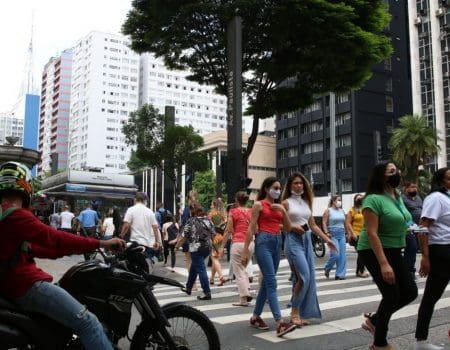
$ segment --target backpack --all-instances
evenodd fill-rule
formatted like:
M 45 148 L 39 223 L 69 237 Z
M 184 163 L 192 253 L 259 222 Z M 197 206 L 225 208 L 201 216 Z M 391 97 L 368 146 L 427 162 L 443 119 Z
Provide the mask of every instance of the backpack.
M 22 253 L 30 253 L 30 248 L 28 242 L 24 241 L 8 259 L 4 261 L 0 261 L 0 277 L 8 270 L 14 268 L 17 264 L 19 260 Z M 3 211 L 0 205 L 0 222 L 6 219 L 10 214 L 17 209 L 13 207 L 8 208 L 7 210 Z
M 206 225 L 202 219 L 194 218 L 193 222 L 193 226 L 195 226 L 195 236 L 192 237 L 192 241 L 190 243 L 190 251 L 195 252 L 201 250 L 211 250 L 211 244 L 212 246 L 211 237 L 212 235 L 211 228 Z
M 175 223 L 172 223 L 167 229 L 168 236 L 168 240 L 171 241 L 177 238 L 179 232 L 177 227 Z

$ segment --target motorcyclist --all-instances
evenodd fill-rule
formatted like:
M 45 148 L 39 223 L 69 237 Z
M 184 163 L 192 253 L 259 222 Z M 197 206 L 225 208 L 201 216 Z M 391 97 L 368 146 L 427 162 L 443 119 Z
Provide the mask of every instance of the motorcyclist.
M 63 289 L 51 283 L 53 277 L 37 267 L 33 257 L 57 259 L 56 258 L 71 254 L 81 254 L 100 248 L 119 250 L 125 248 L 125 242 L 117 238 L 104 241 L 72 235 L 43 224 L 30 212 L 30 204 L 33 190 L 30 171 L 25 165 L 15 162 L 8 162 L 0 165 L 0 194 L 1 212 L 10 214 L 0 222 L 0 294 L 8 298 L 26 310 L 43 314 L 55 320 L 73 330 L 79 337 L 84 347 L 89 350 L 113 349 L 103 330 L 102 326 L 95 315 L 90 312 L 74 298 Z

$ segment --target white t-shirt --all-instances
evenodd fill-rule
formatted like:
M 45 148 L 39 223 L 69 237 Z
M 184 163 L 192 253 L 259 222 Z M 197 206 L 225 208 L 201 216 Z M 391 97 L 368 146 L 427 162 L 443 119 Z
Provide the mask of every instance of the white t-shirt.
M 433 224 L 428 229 L 429 232 L 428 237 L 429 244 L 444 245 L 450 244 L 450 200 L 449 196 L 440 192 L 433 192 L 424 199 L 421 218 L 428 218 L 434 220 Z
M 74 214 L 68 211 L 65 211 L 60 214 L 61 224 L 61 226 L 59 226 L 63 229 L 71 229 L 72 227 L 72 219 L 74 218 Z
M 104 235 L 107 236 L 112 236 L 114 233 L 115 227 L 113 223 L 113 219 L 112 217 L 108 217 L 103 221 L 103 225 L 102 226 L 105 231 Z
M 152 226 L 156 225 L 158 228 L 159 226 L 153 211 L 141 203 L 137 203 L 128 209 L 126 213 L 123 221 L 130 224 L 130 240 L 137 242 L 137 243 L 148 247 L 152 247 L 155 242 L 155 238 Z

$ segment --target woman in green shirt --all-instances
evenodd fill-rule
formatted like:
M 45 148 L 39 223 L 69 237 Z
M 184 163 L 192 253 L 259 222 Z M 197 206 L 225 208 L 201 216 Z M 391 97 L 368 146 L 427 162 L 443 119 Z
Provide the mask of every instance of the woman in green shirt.
M 406 232 L 409 226 L 413 224 L 411 215 L 405 207 L 401 198 L 396 189 L 400 183 L 400 175 L 394 163 L 389 162 L 376 165 L 372 171 L 362 209 L 365 224 L 360 235 L 357 248 L 359 256 L 372 276 L 382 295 L 382 299 L 375 314 L 366 314 L 362 327 L 374 334 L 374 342 L 370 349 L 383 349 L 390 350 L 395 348 L 387 342 L 388 324 L 392 314 L 415 299 L 418 293 L 416 285 L 400 252 L 405 245 Z

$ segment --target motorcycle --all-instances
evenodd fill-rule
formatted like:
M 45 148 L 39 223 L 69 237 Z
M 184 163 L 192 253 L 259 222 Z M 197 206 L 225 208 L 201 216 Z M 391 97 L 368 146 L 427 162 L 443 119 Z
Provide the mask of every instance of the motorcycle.
M 172 279 L 150 274 L 143 247 L 132 243 L 123 253 L 107 256 L 100 249 L 97 253 L 103 256 L 104 262 L 97 260 L 84 261 L 72 266 L 57 283 L 95 314 L 103 325 L 106 333 L 116 348 L 120 339 L 127 337 L 131 341 L 130 350 L 152 349 L 157 350 L 184 350 L 199 349 L 220 350 L 220 342 L 218 334 L 214 326 L 207 316 L 198 310 L 180 302 L 175 302 L 160 306 L 153 293 L 153 286 L 158 283 L 181 288 L 185 286 Z M 6 299 L 0 297 L 0 349 L 60 349 L 80 350 L 84 347 L 71 330 L 42 315 L 28 313 Z M 128 335 L 133 305 L 142 318 L 131 339 Z

